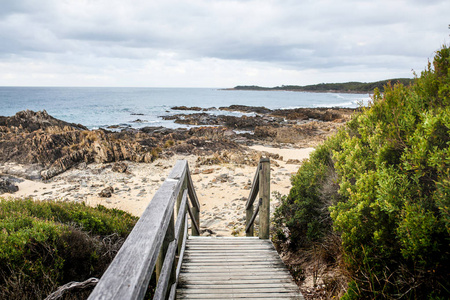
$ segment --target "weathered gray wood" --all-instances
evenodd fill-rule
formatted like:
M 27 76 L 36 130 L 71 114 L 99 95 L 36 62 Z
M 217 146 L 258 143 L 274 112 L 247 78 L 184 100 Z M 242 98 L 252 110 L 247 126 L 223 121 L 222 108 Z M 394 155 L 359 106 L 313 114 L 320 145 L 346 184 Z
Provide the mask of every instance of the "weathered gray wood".
M 178 160 L 175 165 L 170 174 L 169 173 L 169 178 L 174 179 L 185 180 L 185 184 L 188 189 L 189 198 L 191 202 L 192 206 L 192 214 L 193 218 L 198 226 L 200 223 L 200 206 L 190 174 L 188 165 L 187 161 L 183 160 Z M 197 226 L 196 228 L 192 227 L 192 235 L 197 236 L 201 233 L 196 229 L 200 228 Z
M 253 204 L 246 208 L 246 227 L 245 232 L 247 237 L 250 237 L 254 235 L 254 227 L 253 222 L 249 221 L 252 220 L 254 215 L 256 216 L 257 213 L 254 213 L 254 211 Z
M 201 281 L 199 280 L 195 281 L 191 281 L 186 284 L 180 285 L 179 288 L 193 288 L 197 287 L 206 288 L 203 286 L 221 286 L 221 288 L 230 288 L 242 286 L 262 287 L 285 287 L 298 288 L 292 281 L 287 279 L 263 280 L 233 280 L 217 281 L 213 279 L 208 281 L 206 280 Z
M 192 229 L 192 235 L 193 235 L 200 232 L 199 227 L 195 219 L 196 217 L 191 208 L 190 205 L 187 205 L 187 209 L 189 213 L 191 219 Z M 194 230 L 195 228 L 195 232 Z
M 174 167 L 166 180 L 158 190 L 131 233 L 88 299 L 142 299 L 145 293 L 152 273 L 157 263 L 158 254 L 160 254 L 157 273 L 161 274 L 160 279 L 161 286 L 158 292 L 159 297 L 165 293 L 168 287 L 173 288 L 172 282 L 176 281 L 178 274 L 175 267 L 177 265 L 181 268 L 183 256 L 185 249 L 182 242 L 185 241 L 187 226 L 186 209 L 188 193 L 192 204 L 197 208 L 197 212 L 192 212 L 192 218 L 198 222 L 199 208 L 198 201 L 186 161 L 178 160 Z M 174 259 L 178 241 L 180 241 L 179 246 L 180 261 L 176 262 Z M 175 214 L 174 209 L 175 201 L 177 205 L 176 217 L 176 225 L 174 220 Z
M 239 292 L 240 293 L 279 293 L 294 292 L 298 291 L 298 286 L 292 287 L 293 286 L 285 287 L 280 286 L 276 287 L 253 287 L 247 285 L 239 287 L 239 286 L 232 287 L 233 291 L 230 291 L 230 288 L 223 288 L 222 286 L 218 287 L 209 288 L 202 286 L 202 288 L 183 288 L 179 289 L 180 294 L 211 294 L 211 291 L 214 291 L 215 294 L 226 294 Z
M 187 168 L 188 164 L 186 160 L 177 160 L 174 166 L 168 176 L 168 178 L 176 180 L 183 180 L 185 177 L 187 173 Z
M 252 184 L 252 185 L 249 196 L 246 203 L 246 209 L 253 205 L 254 200 L 255 200 L 258 193 L 260 187 L 259 183 L 260 169 L 260 164 L 258 164 L 257 170 L 256 170 Z
M 212 279 L 225 282 L 229 280 L 256 280 L 254 279 L 263 280 L 274 280 L 285 279 L 287 278 L 292 281 L 292 277 L 284 272 L 285 273 L 258 274 L 258 276 L 255 276 L 243 274 L 219 274 Z M 183 273 L 185 274 L 180 274 L 179 281 L 184 284 L 188 284 L 190 282 L 196 283 L 194 282 L 198 281 L 211 280 L 211 276 L 208 274 L 189 274 Z
M 244 298 L 255 299 L 297 299 L 301 300 L 304 299 L 302 296 L 294 292 L 278 293 L 236 293 L 220 294 L 218 295 L 213 293 L 209 294 L 185 294 L 177 292 L 177 299 L 240 299 Z
M 174 300 L 176 296 L 176 292 L 177 284 L 175 284 L 177 283 L 173 284 L 170 290 L 170 294 L 169 295 L 168 300 Z
M 177 285 L 177 299 L 239 299 L 244 298 L 259 299 L 302 299 L 300 291 L 293 281 L 289 273 L 279 257 L 271 241 L 251 238 L 236 239 L 204 238 L 191 238 L 187 241 L 186 254 Z M 245 252 L 248 255 L 240 255 Z M 232 246 L 226 243 L 233 243 Z
M 188 232 L 188 227 L 187 218 L 185 218 L 185 223 L 183 227 L 184 231 L 183 240 L 181 250 L 179 254 L 179 259 L 177 267 L 176 276 L 177 280 L 175 281 L 178 282 L 185 255 L 186 244 L 187 240 Z
M 167 288 L 169 284 L 171 285 L 175 282 L 175 278 L 170 278 L 175 276 L 172 271 L 173 269 L 175 257 L 175 253 L 177 249 L 177 240 L 173 240 L 169 245 L 166 253 L 164 261 L 154 295 L 153 300 L 163 300 L 166 298 Z
M 163 267 L 164 261 L 166 257 L 166 253 L 168 249 L 170 243 L 175 239 L 174 228 L 174 212 L 172 212 L 172 214 L 169 220 L 169 225 L 168 227 L 157 259 L 155 272 L 156 278 L 157 282 L 158 281 L 160 276 L 162 267 Z
M 185 189 L 182 195 L 179 208 L 179 212 L 177 218 L 175 226 L 175 238 L 176 238 L 182 242 L 183 240 L 183 236 L 181 235 L 183 228 L 183 226 L 185 222 L 187 205 L 187 189 Z M 181 246 L 180 242 L 179 245 Z
M 146 291 L 150 277 L 155 267 L 157 257 L 170 221 L 170 216 L 172 215 L 175 201 L 180 191 L 181 185 L 179 181 L 167 179 L 162 185 L 155 194 L 152 200 L 144 212 L 125 242 L 89 297 L 89 299 L 141 299 L 144 295 Z
M 259 239 L 269 239 L 270 232 L 270 162 L 269 158 L 262 158 L 260 161 L 261 167 L 259 185 L 259 195 L 261 200 L 262 198 L 262 202 L 260 205 L 259 232 Z
M 187 168 L 187 184 L 189 195 L 192 205 L 192 209 L 193 219 L 197 225 L 197 227 L 192 227 L 191 231 L 193 236 L 199 236 L 200 234 L 199 228 L 200 226 L 200 205 L 197 196 L 189 170 L 189 166 L 187 165 L 186 170 Z
M 259 172 L 260 164 L 258 164 L 258 166 L 254 176 L 250 193 L 246 203 L 246 228 L 245 232 L 247 237 L 253 236 L 254 234 L 254 229 L 253 222 L 250 221 L 256 217 L 257 212 L 254 212 L 253 204 L 259 190 Z
M 250 220 L 245 222 L 247 223 L 245 230 L 246 234 L 247 235 L 253 235 L 254 223 L 255 220 L 259 212 L 262 201 L 260 198 L 260 201 L 258 201 L 256 208 Z M 248 213 L 248 210 L 247 211 Z
M 190 166 L 186 165 L 187 174 L 189 174 L 187 184 L 189 192 L 189 198 L 190 196 L 192 206 L 198 209 L 200 209 L 200 206 L 193 183 L 192 178 L 190 175 L 189 167 Z

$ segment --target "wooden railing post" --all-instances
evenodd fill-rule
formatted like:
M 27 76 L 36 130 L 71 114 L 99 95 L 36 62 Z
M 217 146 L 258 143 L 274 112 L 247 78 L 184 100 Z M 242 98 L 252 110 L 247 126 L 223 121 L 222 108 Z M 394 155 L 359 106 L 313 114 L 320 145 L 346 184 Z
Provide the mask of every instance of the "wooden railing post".
M 269 239 L 270 219 L 270 158 L 261 158 L 260 163 L 259 197 L 261 200 L 259 222 L 259 239 Z
M 160 276 L 162 267 L 164 262 L 169 244 L 175 239 L 174 226 L 174 214 L 172 213 L 164 240 L 163 241 L 156 263 L 155 272 L 156 277 L 156 281 L 158 281 Z M 175 276 L 176 269 L 172 269 L 173 276 Z M 174 267 L 176 266 L 174 263 Z
M 183 193 L 180 193 L 177 199 L 176 206 L 177 219 L 181 217 L 182 217 L 179 212 L 181 203 L 183 197 Z M 178 251 L 178 255 L 180 254 L 182 247 L 183 240 L 184 236 L 184 223 L 183 223 L 181 231 L 181 235 L 179 239 L 178 240 L 178 248 L 177 246 Z M 187 188 L 187 180 L 188 182 L 187 176 L 185 176 L 182 186 L 181 191 L 185 191 Z M 185 214 L 187 213 L 185 212 L 181 212 Z
M 246 226 L 249 224 L 253 216 L 254 210 L 254 205 L 252 204 L 253 205 L 249 205 L 246 210 Z M 254 233 L 254 225 L 252 224 L 249 229 L 246 233 L 246 236 L 249 237 L 253 237 Z
M 193 217 L 198 227 L 199 230 L 200 226 L 200 208 L 198 200 L 190 174 L 189 168 L 187 165 L 187 170 L 186 174 L 187 178 L 187 183 L 188 193 L 191 200 L 192 206 L 192 213 Z M 191 226 L 191 232 L 192 236 L 198 236 L 201 234 L 193 224 Z

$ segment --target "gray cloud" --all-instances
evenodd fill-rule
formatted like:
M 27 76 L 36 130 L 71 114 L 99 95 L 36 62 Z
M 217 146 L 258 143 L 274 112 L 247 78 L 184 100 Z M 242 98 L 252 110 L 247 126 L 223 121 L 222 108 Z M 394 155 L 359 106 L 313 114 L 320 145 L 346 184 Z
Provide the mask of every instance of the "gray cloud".
M 403 70 L 422 69 L 428 57 L 448 39 L 448 29 L 450 5 L 448 1 L 391 0 L 375 1 L 333 1 L 329 0 L 305 1 L 284 0 L 272 1 L 221 1 L 201 0 L 185 1 L 169 0 L 162 2 L 138 0 L 133 1 L 105 0 L 86 1 L 30 0 L 7 0 L 0 13 L 0 63 L 8 67 L 22 59 L 30 62 L 66 66 L 73 63 L 78 67 L 84 66 L 87 75 L 94 69 L 105 71 L 114 68 L 129 71 L 123 61 L 135 60 L 136 65 L 158 65 L 162 68 L 177 65 L 181 67 L 193 61 L 204 63 L 214 60 L 238 62 L 249 68 L 263 65 L 293 73 L 301 79 L 300 72 L 311 70 L 317 75 L 323 70 L 335 70 L 339 74 L 354 67 L 359 68 L 361 73 L 377 70 Z M 20 84 L 20 74 L 16 73 L 12 83 Z M 9 84 L 2 81 L 0 70 L 0 83 Z M 79 70 L 81 78 L 84 70 Z M 373 76 L 380 76 L 376 71 Z

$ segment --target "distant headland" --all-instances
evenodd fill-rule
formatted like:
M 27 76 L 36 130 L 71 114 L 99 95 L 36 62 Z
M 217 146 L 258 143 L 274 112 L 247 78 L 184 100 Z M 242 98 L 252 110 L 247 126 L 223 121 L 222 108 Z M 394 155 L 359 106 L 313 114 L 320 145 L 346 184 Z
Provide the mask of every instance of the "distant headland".
M 375 82 L 363 83 L 365 82 L 356 82 L 334 83 L 323 83 L 312 85 L 299 86 L 295 85 L 285 85 L 273 87 L 262 87 L 253 85 L 249 86 L 242 86 L 240 85 L 233 88 L 227 90 L 231 90 L 272 91 L 286 91 L 309 92 L 323 92 L 346 93 L 372 93 L 376 87 L 381 91 L 384 91 L 384 86 L 391 82 L 392 84 L 399 83 L 405 85 L 409 85 L 413 83 L 414 79 L 408 78 L 397 78 L 393 79 L 389 79 Z

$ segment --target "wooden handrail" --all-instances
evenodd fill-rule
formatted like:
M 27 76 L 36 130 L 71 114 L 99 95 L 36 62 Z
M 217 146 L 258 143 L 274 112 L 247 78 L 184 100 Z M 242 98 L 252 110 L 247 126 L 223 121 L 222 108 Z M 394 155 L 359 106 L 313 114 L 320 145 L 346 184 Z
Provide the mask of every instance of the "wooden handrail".
M 260 212 L 260 218 L 259 239 L 269 239 L 270 219 L 270 162 L 269 158 L 261 158 L 256 171 L 249 196 L 246 205 L 246 236 L 253 236 L 254 226 L 254 222 L 258 213 Z M 260 197 L 255 211 L 253 211 L 253 205 L 258 193 Z
M 153 272 L 155 269 L 158 279 L 158 283 L 153 299 L 164 299 L 169 290 L 169 298 L 173 299 L 179 272 L 184 252 L 185 243 L 187 236 L 187 220 L 188 194 L 192 207 L 192 235 L 199 235 L 199 218 L 200 206 L 192 182 L 187 162 L 179 159 L 168 177 L 157 191 L 149 204 L 110 265 L 103 275 L 88 299 L 143 299 Z M 177 251 L 179 257 L 176 263 L 176 257 Z M 177 211 L 173 208 L 177 203 Z

